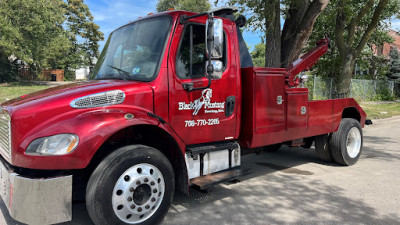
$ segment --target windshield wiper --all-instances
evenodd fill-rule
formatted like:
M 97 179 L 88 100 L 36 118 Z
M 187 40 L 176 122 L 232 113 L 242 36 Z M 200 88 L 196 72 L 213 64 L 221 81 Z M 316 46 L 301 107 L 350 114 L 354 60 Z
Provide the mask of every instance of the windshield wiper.
M 118 71 L 121 76 L 121 77 L 124 81 L 128 80 L 126 78 L 130 79 L 130 73 L 126 71 L 116 67 L 109 65 L 107 66 Z

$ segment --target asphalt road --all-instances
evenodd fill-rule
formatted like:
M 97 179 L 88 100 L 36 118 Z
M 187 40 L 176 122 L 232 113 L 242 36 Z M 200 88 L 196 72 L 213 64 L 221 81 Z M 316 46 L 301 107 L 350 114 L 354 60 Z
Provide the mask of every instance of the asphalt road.
M 275 153 L 265 153 L 258 155 L 247 155 L 242 158 L 242 167 L 253 169 L 251 173 L 241 178 L 239 183 L 226 183 L 215 186 L 205 194 L 191 189 L 191 195 L 187 197 L 180 194 L 176 195 L 172 206 L 163 223 L 164 225 L 213 224 L 217 225 L 276 224 L 400 224 L 400 116 L 394 118 L 376 121 L 374 125 L 364 129 L 364 145 L 362 157 L 356 165 L 349 167 L 345 167 L 324 163 L 318 160 L 313 149 L 309 150 L 298 148 L 284 148 Z M 74 204 L 73 211 L 74 220 L 63 225 L 93 224 L 89 220 L 84 204 Z M 0 199 L 0 224 L 14 225 L 19 223 L 11 219 L 3 203 Z

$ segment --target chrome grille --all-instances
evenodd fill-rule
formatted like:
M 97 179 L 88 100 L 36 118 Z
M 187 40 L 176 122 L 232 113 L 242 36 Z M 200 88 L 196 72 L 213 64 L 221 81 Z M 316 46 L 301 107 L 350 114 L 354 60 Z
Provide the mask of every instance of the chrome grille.
M 123 91 L 119 90 L 112 90 L 114 91 L 110 91 L 98 93 L 86 96 L 76 99 L 70 103 L 70 106 L 74 108 L 89 108 L 105 106 L 113 105 L 122 103 L 125 99 L 125 94 Z
M 9 158 L 10 158 L 11 154 L 11 119 L 8 113 L 4 111 L 2 113 L 0 110 L 0 152 L 5 156 Z

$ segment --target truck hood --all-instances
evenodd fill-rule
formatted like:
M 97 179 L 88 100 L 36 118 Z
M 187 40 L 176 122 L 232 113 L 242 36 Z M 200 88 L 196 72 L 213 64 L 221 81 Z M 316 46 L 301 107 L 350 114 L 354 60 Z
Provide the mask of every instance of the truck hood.
M 152 88 L 147 84 L 142 82 L 132 81 L 110 80 L 94 80 L 92 81 L 80 82 L 71 84 L 63 85 L 28 94 L 5 102 L 1 104 L 1 108 L 5 109 L 11 113 L 15 110 L 20 109 L 34 108 L 44 106 L 48 107 L 52 104 L 56 105 L 62 102 L 69 107 L 69 102 L 77 98 L 87 95 L 113 90 L 121 90 L 128 94 L 133 95 L 138 92 L 152 92 Z
M 56 95 L 72 93 L 76 94 L 76 92 L 83 92 L 87 90 L 94 89 L 100 89 L 110 87 L 116 84 L 120 86 L 122 82 L 114 81 L 108 81 L 94 80 L 92 81 L 81 82 L 64 85 L 57 86 L 36 92 L 30 93 L 2 103 L 1 106 L 5 107 L 10 106 L 16 106 L 21 104 L 38 100 L 51 96 L 56 96 Z

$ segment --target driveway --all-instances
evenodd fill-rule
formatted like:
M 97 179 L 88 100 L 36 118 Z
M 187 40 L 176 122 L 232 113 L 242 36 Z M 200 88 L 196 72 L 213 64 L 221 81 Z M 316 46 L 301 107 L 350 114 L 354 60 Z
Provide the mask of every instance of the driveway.
M 374 121 L 375 124 L 364 129 L 364 144 L 363 153 L 358 163 L 350 167 L 345 167 L 324 163 L 317 159 L 314 149 L 290 148 L 285 147 L 275 153 L 265 153 L 258 155 L 248 155 L 242 157 L 242 167 L 252 169 L 251 173 L 243 177 L 236 183 L 226 183 L 215 186 L 205 193 L 190 189 L 192 195 L 188 197 L 178 193 L 163 223 L 164 225 L 213 224 L 218 225 L 273 224 L 400 224 L 400 117 L 393 118 Z M 84 203 L 78 203 L 73 206 L 74 220 L 63 225 L 91 224 L 86 211 Z M 10 218 L 3 202 L 0 201 L 0 224 L 20 224 Z

